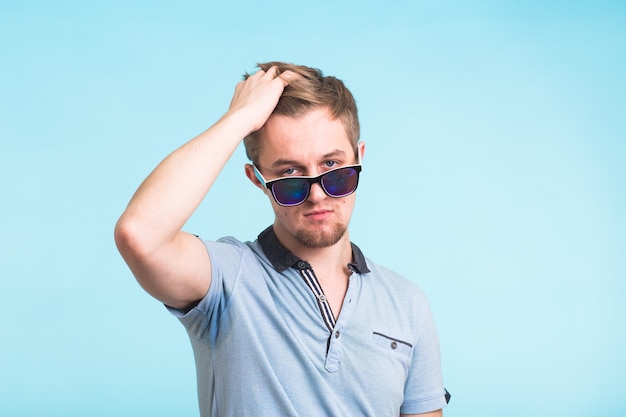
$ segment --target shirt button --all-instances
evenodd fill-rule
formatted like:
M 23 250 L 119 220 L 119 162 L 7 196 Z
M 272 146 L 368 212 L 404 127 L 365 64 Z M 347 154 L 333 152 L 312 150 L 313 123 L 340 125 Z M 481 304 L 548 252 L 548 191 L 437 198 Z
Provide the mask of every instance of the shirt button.
M 335 334 L 335 338 L 339 338 L 340 336 L 340 331 L 336 331 Z
M 306 265 L 305 262 L 301 261 L 300 260 L 297 264 L 298 268 L 303 269 L 307 266 Z
M 392 344 L 390 345 L 391 349 L 395 350 L 396 348 L 397 350 L 397 344 L 395 341 L 390 343 Z
M 318 298 L 319 301 L 323 303 L 324 302 L 326 302 L 326 298 L 324 294 L 321 294 Z

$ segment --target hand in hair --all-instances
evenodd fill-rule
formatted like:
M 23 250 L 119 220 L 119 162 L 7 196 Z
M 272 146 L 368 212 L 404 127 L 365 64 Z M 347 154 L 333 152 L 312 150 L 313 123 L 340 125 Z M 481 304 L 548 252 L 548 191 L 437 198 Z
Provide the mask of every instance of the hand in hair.
M 273 66 L 266 71 L 260 70 L 245 80 L 238 83 L 227 114 L 238 114 L 243 115 L 242 119 L 248 124 L 250 133 L 260 129 L 265 123 L 272 113 L 278 102 L 285 87 L 292 81 L 301 76 L 291 71 L 285 71 L 279 74 L 277 68 Z

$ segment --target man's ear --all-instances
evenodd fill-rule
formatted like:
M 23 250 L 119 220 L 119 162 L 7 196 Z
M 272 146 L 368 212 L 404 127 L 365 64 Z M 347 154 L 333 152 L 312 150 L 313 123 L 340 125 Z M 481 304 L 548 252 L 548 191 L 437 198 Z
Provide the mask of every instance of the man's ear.
M 252 164 L 245 164 L 245 173 L 248 178 L 252 183 L 263 191 L 265 192 L 265 188 L 260 182 L 256 176 Z
M 365 142 L 359 142 L 357 146 L 357 148 L 359 156 L 359 160 L 361 160 L 362 161 L 364 157 L 366 145 Z

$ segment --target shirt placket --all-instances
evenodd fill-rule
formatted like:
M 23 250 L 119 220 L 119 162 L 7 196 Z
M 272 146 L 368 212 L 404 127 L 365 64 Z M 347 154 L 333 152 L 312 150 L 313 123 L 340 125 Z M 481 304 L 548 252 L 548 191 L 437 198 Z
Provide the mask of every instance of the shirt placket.
M 298 272 L 312 292 L 317 302 L 320 312 L 323 321 L 331 334 L 336 326 L 336 321 L 329 303 L 310 264 L 304 261 L 298 261 L 296 265 Z

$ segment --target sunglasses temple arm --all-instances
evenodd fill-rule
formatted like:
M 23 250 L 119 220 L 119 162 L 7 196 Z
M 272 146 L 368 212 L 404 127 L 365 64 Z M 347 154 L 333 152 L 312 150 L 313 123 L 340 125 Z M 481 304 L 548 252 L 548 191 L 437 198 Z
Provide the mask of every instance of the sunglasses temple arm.
M 253 165 L 253 169 L 256 177 L 265 189 L 266 187 L 267 189 L 266 181 L 260 172 L 255 165 Z

